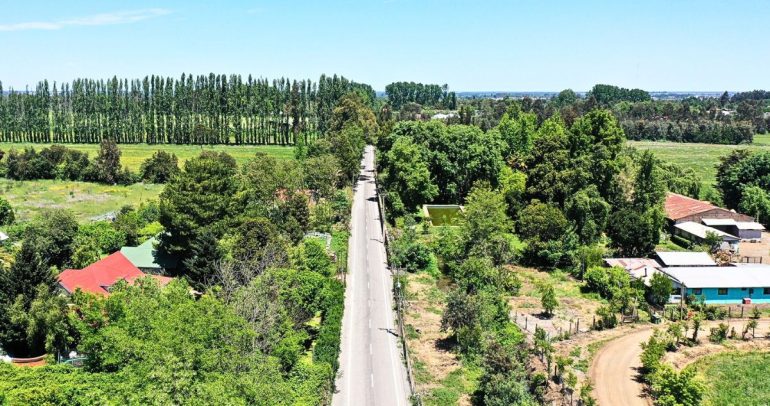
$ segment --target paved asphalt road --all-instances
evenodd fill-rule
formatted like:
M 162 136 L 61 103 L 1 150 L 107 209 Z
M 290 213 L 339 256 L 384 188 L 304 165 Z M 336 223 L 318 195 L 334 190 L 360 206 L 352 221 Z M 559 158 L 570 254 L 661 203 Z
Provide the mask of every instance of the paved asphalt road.
M 409 391 L 404 364 L 402 360 L 393 307 L 392 277 L 387 266 L 375 186 L 373 177 L 374 159 L 374 148 L 367 145 L 362 162 L 362 170 L 356 186 L 351 217 L 351 235 L 349 243 L 348 273 L 342 329 L 342 337 L 339 372 L 336 381 L 337 392 L 333 396 L 333 406 L 347 406 L 372 405 L 408 406 Z

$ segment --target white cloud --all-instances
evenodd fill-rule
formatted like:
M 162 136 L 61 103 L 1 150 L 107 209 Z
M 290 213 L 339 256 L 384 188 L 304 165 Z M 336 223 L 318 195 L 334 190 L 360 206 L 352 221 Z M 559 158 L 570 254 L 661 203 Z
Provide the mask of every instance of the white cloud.
M 0 31 L 46 30 L 57 30 L 72 26 L 95 26 L 124 24 L 133 23 L 165 15 L 170 14 L 170 10 L 158 8 L 98 14 L 70 19 L 48 22 L 44 21 L 28 22 L 9 24 L 0 24 Z

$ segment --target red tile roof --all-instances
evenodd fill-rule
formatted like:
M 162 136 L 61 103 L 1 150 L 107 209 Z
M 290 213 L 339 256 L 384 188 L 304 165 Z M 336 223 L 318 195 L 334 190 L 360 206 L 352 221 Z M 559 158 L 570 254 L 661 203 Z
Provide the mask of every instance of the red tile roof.
M 131 285 L 135 280 L 146 275 L 129 261 L 122 253 L 116 252 L 99 261 L 92 264 L 81 270 L 69 269 L 62 272 L 58 275 L 59 284 L 70 293 L 74 292 L 78 288 L 85 292 L 103 295 L 109 295 L 109 287 L 121 280 L 125 280 Z M 151 275 L 163 286 L 167 284 L 172 279 L 164 276 Z
M 668 193 L 665 203 L 666 218 L 673 220 L 677 220 L 692 215 L 700 213 L 717 208 L 718 207 L 704 201 L 702 201 L 678 194 L 674 193 Z

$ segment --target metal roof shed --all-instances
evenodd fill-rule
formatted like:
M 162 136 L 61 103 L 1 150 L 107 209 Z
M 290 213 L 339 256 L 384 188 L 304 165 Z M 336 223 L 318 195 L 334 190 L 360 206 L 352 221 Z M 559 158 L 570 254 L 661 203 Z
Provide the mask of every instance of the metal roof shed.
M 717 265 L 713 259 L 705 252 L 667 252 L 657 251 L 656 254 L 661 264 L 665 267 L 682 267 L 705 266 L 715 266 Z

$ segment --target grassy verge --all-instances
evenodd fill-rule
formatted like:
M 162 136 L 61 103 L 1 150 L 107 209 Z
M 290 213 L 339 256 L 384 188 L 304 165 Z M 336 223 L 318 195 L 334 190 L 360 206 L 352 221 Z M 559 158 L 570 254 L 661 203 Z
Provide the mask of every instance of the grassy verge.
M 223 151 L 233 156 L 239 165 L 253 157 L 255 153 L 261 152 L 280 159 L 294 159 L 294 147 L 272 146 L 235 146 L 221 145 L 209 146 L 175 145 L 124 144 L 120 144 L 119 147 L 122 153 L 121 162 L 133 171 L 138 171 L 142 162 L 156 151 L 161 150 L 174 154 L 180 159 L 180 166 L 185 161 L 200 154 L 203 150 L 214 151 Z M 63 144 L 68 148 L 88 153 L 91 158 L 95 157 L 99 148 L 99 144 Z M 0 143 L 0 150 L 21 149 L 28 147 L 34 147 L 37 151 L 52 144 L 8 143 Z
M 446 291 L 445 280 L 425 272 L 414 274 L 407 274 L 405 287 L 408 304 L 405 313 L 405 330 L 413 366 L 416 389 L 420 395 L 424 405 L 471 405 L 471 396 L 477 389 L 479 379 L 483 371 L 481 367 L 460 359 L 453 348 L 454 342 L 448 338 L 449 334 L 440 330 L 441 315 L 446 304 Z
M 725 352 L 702 358 L 687 368 L 695 368 L 701 378 L 706 384 L 706 390 L 703 405 L 770 405 L 770 353 L 762 352 Z
M 156 199 L 163 189 L 163 185 L 139 184 L 128 186 L 115 186 L 84 182 L 50 180 L 16 181 L 0 178 L 0 195 L 8 200 L 16 212 L 17 220 L 24 221 L 29 219 L 42 209 L 47 208 L 62 208 L 72 210 L 80 221 L 84 221 L 92 217 L 120 209 L 124 205 L 137 205 L 141 202 Z

